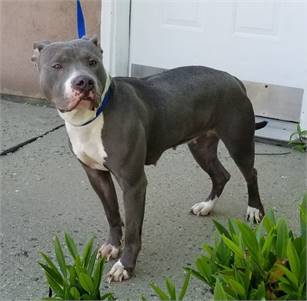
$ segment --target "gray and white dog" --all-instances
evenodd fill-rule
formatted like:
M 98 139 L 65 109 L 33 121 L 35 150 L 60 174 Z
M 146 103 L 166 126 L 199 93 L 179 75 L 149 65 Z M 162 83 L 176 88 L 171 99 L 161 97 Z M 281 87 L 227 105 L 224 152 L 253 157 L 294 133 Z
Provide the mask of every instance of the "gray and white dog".
M 91 39 L 86 38 L 64 42 L 43 42 L 34 44 L 34 54 L 32 59 L 38 66 L 42 92 L 56 107 L 60 115 L 64 119 L 72 150 L 84 168 L 91 184 L 101 200 L 109 223 L 109 237 L 99 250 L 99 255 L 114 259 L 120 256 L 108 274 L 109 281 L 120 281 L 130 278 L 135 267 L 138 254 L 141 248 L 141 236 L 147 183 L 144 166 L 150 164 L 155 164 L 165 150 L 186 143 L 195 159 L 202 169 L 208 173 L 212 181 L 212 191 L 206 199 L 195 204 L 191 209 L 192 213 L 199 216 L 208 215 L 212 210 L 230 176 L 217 157 L 218 141 L 222 140 L 247 182 L 248 194 L 247 218 L 259 222 L 265 213 L 259 196 L 256 170 L 254 166 L 254 129 L 265 127 L 265 122 L 256 124 L 252 106 L 241 81 L 227 73 L 209 68 L 197 66 L 181 67 L 141 79 L 125 77 L 110 78 L 103 67 L 101 50 L 95 37 Z M 125 226 L 122 221 L 111 174 L 116 178 L 123 192 L 125 215 Z M 123 252 L 120 252 L 123 233 L 123 225 L 125 229 Z

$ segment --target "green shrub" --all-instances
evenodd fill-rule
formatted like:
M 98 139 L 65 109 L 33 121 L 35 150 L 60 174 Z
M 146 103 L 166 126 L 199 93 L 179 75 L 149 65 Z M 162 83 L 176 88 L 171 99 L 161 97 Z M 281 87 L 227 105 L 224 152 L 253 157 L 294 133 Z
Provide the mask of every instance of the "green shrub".
M 269 299 L 299 299 L 306 300 L 306 214 L 307 194 L 300 206 L 300 215 L 301 231 L 300 235 L 296 237 L 288 228 L 286 221 L 281 218 L 276 220 L 273 210 L 269 212 L 258 227 L 253 228 L 249 225 L 238 220 L 229 220 L 227 229 L 216 221 L 214 222 L 220 236 L 213 247 L 206 244 L 203 248 L 206 254 L 198 258 L 196 262 L 196 268 L 191 270 L 192 274 L 203 281 L 209 284 L 214 291 L 214 297 L 216 300 L 223 299 L 246 299 L 250 300 Z
M 69 234 L 65 233 L 65 240 L 71 259 L 71 263 L 68 263 L 65 258 L 59 239 L 55 237 L 54 242 L 54 246 L 57 264 L 57 267 L 46 254 L 40 253 L 45 262 L 39 262 L 39 264 L 44 270 L 49 287 L 49 298 L 45 298 L 45 300 L 115 300 L 112 293 L 101 294 L 100 287 L 104 266 L 104 258 L 96 259 L 97 251 L 98 250 L 92 251 L 93 247 L 94 238 L 88 241 L 83 250 L 82 255 L 79 255 L 75 242 Z M 55 296 L 51 296 L 53 291 Z
M 176 287 L 174 283 L 171 279 L 167 278 L 165 278 L 165 282 L 166 290 L 163 290 L 153 282 L 150 284 L 151 288 L 155 291 L 156 295 L 162 300 L 174 300 L 179 301 L 183 300 L 190 282 L 191 277 L 191 273 L 192 272 L 188 271 L 185 276 L 182 287 L 181 288 L 178 293 L 176 290 Z M 144 300 L 146 300 L 145 297 Z
M 265 216 L 260 225 L 254 227 L 239 220 L 229 219 L 226 228 L 215 220 L 214 222 L 219 235 L 213 247 L 207 244 L 203 246 L 204 254 L 195 261 L 195 268 L 184 268 L 193 276 L 206 283 L 211 287 L 215 300 L 260 300 L 269 299 L 306 300 L 306 234 L 307 216 L 306 212 L 307 194 L 300 206 L 300 234 L 296 236 L 288 227 L 286 221 L 282 218 L 276 219 L 272 210 Z M 172 283 L 171 290 L 167 284 L 168 292 L 167 296 L 158 286 L 152 286 L 156 294 L 162 300 L 173 300 L 176 295 L 170 293 L 176 290 Z

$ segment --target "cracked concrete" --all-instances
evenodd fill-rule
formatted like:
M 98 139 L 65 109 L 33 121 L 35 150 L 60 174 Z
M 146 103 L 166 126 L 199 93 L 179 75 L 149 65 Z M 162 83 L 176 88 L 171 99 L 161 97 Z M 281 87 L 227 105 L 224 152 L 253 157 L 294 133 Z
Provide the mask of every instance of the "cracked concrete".
M 70 232 L 81 247 L 94 234 L 97 238 L 95 242 L 97 248 L 107 236 L 107 222 L 100 202 L 91 188 L 84 172 L 68 149 L 65 129 L 61 128 L 26 146 L 11 154 L 0 157 L 1 171 L 1 260 L 0 295 L 3 300 L 31 300 L 47 296 L 48 290 L 43 273 L 37 262 L 39 258 L 38 252 L 43 251 L 50 255 L 54 253 L 52 245 L 52 236 L 57 235 L 63 240 L 64 231 Z M 213 218 L 223 222 L 229 217 L 243 218 L 246 210 L 247 194 L 243 178 L 222 144 L 218 150 L 221 160 L 232 176 L 216 206 L 214 213 L 208 217 L 197 217 L 189 214 L 190 207 L 195 203 L 205 199 L 210 190 L 210 180 L 196 164 L 184 145 L 175 150 L 169 150 L 164 154 L 156 167 L 147 167 L 148 183 L 147 200 L 143 233 L 143 248 L 138 259 L 135 276 L 130 280 L 121 284 L 108 284 L 104 280 L 103 287 L 112 290 L 119 299 L 139 300 L 142 294 L 150 298 L 153 294 L 147 283 L 154 281 L 161 285 L 164 276 L 171 276 L 178 284 L 182 282 L 183 272 L 182 267 L 192 264 L 200 253 L 202 244 L 214 241 Z M 256 156 L 256 167 L 258 170 L 260 191 L 266 209 L 274 207 L 278 214 L 285 216 L 294 229 L 298 229 L 297 205 L 306 187 L 306 155 L 291 150 L 289 155 L 271 156 Z M 39 134 L 55 126 L 60 121 L 55 110 L 51 108 L 1 101 L 1 145 L 8 146 Z M 208 288 L 194 278 L 188 294 L 190 300 L 211 298 Z M 257 143 L 256 148 L 257 152 L 284 152 L 289 150 L 281 147 Z M 117 187 L 120 202 L 122 206 L 121 194 Z M 107 263 L 106 272 L 110 269 L 111 264 Z
M 2 99 L 1 100 L 1 111 L 0 115 L 1 119 L 1 129 L 0 136 L 1 134 L 0 152 L 29 139 L 38 136 L 63 123 L 63 121 L 57 114 L 51 113 L 55 110 L 45 105 L 30 105 L 26 103 L 18 103 Z

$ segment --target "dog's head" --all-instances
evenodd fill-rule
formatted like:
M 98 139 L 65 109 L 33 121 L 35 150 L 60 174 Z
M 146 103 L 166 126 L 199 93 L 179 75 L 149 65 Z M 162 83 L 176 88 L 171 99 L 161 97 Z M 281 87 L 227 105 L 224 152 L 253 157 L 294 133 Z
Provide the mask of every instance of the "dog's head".
M 90 39 L 86 38 L 64 42 L 46 42 L 34 43 L 34 53 L 31 60 L 36 63 L 39 71 L 40 83 L 41 89 L 47 99 L 55 104 L 56 108 L 62 112 L 68 112 L 78 108 L 84 108 L 93 110 L 98 104 L 106 82 L 107 76 L 102 63 L 102 51 L 99 45 L 96 36 Z

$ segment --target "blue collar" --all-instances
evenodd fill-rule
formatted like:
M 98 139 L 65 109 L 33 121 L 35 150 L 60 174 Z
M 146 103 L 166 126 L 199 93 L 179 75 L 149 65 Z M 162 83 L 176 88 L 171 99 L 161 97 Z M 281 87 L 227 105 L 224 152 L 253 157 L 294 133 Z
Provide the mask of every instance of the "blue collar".
M 104 110 L 108 104 L 110 100 L 112 92 L 111 89 L 111 85 L 110 85 L 107 91 L 99 105 L 99 106 L 96 111 L 96 116 L 92 119 L 88 121 L 83 124 L 79 125 L 81 126 L 83 126 L 87 125 L 95 120 Z

